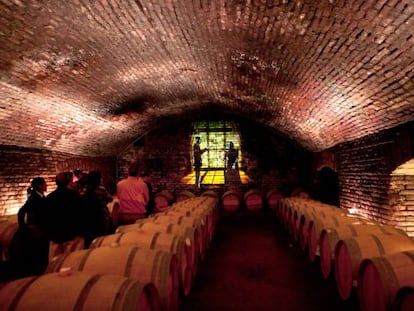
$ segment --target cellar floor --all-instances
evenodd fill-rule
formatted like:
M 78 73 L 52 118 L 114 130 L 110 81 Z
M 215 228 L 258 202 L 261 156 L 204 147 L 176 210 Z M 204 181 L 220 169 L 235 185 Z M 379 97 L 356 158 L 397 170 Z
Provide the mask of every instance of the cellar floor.
M 273 215 L 269 212 L 240 211 L 235 213 L 221 213 L 214 236 L 205 259 L 201 264 L 190 295 L 184 298 L 179 311 L 242 311 L 246 310 L 253 311 L 323 311 L 327 310 L 350 311 L 359 311 L 358 302 L 354 293 L 348 301 L 343 301 L 338 295 L 333 275 L 327 279 L 323 278 L 319 268 L 319 260 L 311 262 L 304 251 L 295 245 Z

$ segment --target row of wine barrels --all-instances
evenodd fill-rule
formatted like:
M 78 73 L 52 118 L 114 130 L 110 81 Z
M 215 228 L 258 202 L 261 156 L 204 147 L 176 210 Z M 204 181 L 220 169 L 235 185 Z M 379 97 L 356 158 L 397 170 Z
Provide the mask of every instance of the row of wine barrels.
M 157 233 L 165 233 L 181 237 L 185 240 L 190 258 L 187 264 L 191 270 L 194 278 L 197 270 L 198 261 L 197 257 L 199 253 L 199 243 L 197 242 L 199 239 L 199 231 L 192 227 L 184 226 L 177 224 L 162 223 L 158 222 L 147 221 L 129 225 L 118 226 L 116 233 L 121 233 L 133 231 L 143 231 Z
M 102 236 L 97 238 L 91 243 L 90 248 L 93 248 L 109 246 L 133 246 L 144 247 L 155 250 L 159 250 L 176 254 L 181 275 L 180 276 L 180 288 L 182 288 L 185 296 L 189 294 L 191 288 L 193 276 L 193 269 L 194 255 L 191 248 L 189 248 L 184 238 L 179 236 L 165 233 L 142 230 L 136 230 Z
M 126 277 L 137 280 L 143 283 L 153 283 L 159 292 L 161 307 L 162 310 L 174 311 L 178 310 L 179 300 L 179 271 L 177 258 L 175 254 L 151 249 L 145 247 L 129 246 L 109 246 L 77 251 L 54 257 L 47 267 L 47 272 L 50 273 L 69 270 L 82 271 L 95 274 L 112 274 Z
M 227 191 L 222 195 L 221 199 L 221 203 L 224 210 L 228 212 L 235 212 L 241 209 L 243 203 L 249 211 L 258 211 L 263 209 L 266 202 L 268 207 L 274 210 L 277 208 L 278 202 L 282 197 L 278 190 L 274 189 L 268 191 L 265 197 L 262 194 L 258 189 L 251 189 L 242 195 L 239 191 L 231 190 Z
M 181 287 L 185 296 L 190 292 L 191 282 L 196 275 L 199 261 L 203 259 L 211 237 L 210 232 L 215 220 L 215 215 L 217 208 L 217 198 L 208 195 L 191 198 L 172 204 L 170 208 L 164 212 L 155 214 L 151 217 L 139 220 L 135 224 L 120 226 L 116 229 L 116 234 L 126 234 L 130 232 L 141 232 L 149 236 L 156 234 L 170 235 L 174 237 L 178 237 L 184 241 L 187 255 L 186 260 L 186 267 L 182 265 L 180 271 Z M 113 241 L 116 237 L 118 243 L 122 244 L 127 241 L 130 242 L 140 236 L 124 235 L 121 239 L 119 235 L 109 240 Z M 137 240 L 136 245 L 142 245 L 142 242 Z M 152 241 L 154 248 L 160 248 Z M 175 252 L 179 258 L 180 260 L 180 254 Z
M 340 215 L 344 214 L 344 211 L 336 207 L 306 198 L 296 197 L 291 198 L 285 198 L 280 201 L 280 210 L 278 214 L 285 228 L 292 236 L 295 242 L 299 242 L 299 244 L 304 251 L 310 242 L 311 244 L 309 256 L 312 261 L 315 259 L 315 255 L 317 251 L 317 239 L 319 236 L 318 228 L 315 224 L 316 220 L 329 217 L 329 215 Z M 316 236 L 316 240 L 312 240 L 315 238 Z
M 366 222 L 360 222 L 352 223 L 342 222 L 340 223 L 328 226 L 322 229 L 319 242 L 320 250 L 320 264 L 322 275 L 326 278 L 328 278 L 330 274 L 332 265 L 334 261 L 334 250 L 340 239 L 350 238 L 363 235 L 372 234 L 394 234 L 406 236 L 406 233 L 402 230 L 391 226 L 387 226 L 379 224 Z
M 152 219 L 156 222 L 176 224 L 179 225 L 193 227 L 197 233 L 195 243 L 197 243 L 198 254 L 202 260 L 204 259 L 209 241 L 208 234 L 208 216 L 202 216 L 203 211 L 200 210 L 196 211 L 181 210 L 175 209 L 171 209 L 162 215 L 158 215 Z
M 204 223 L 207 229 L 207 241 L 211 241 L 212 237 L 218 217 L 218 200 L 216 197 L 208 196 L 201 196 L 201 197 L 188 200 L 181 204 L 176 204 L 172 206 L 171 210 L 165 213 L 173 212 L 184 213 L 188 216 L 194 216 L 200 219 L 201 223 Z
M 414 243 L 412 239 L 406 235 L 402 235 L 383 233 L 376 234 L 367 234 L 339 240 L 335 248 L 335 255 L 334 266 L 335 278 L 338 291 L 342 299 L 347 300 L 350 296 L 353 288 L 357 286 L 358 275 L 360 266 L 363 260 L 398 252 L 410 250 L 414 250 Z
M 347 300 L 351 295 L 352 291 L 356 289 L 361 311 L 385 311 L 394 310 L 403 311 L 414 310 L 414 241 L 404 231 L 393 226 L 386 226 L 362 217 L 348 214 L 340 209 L 316 203 L 309 199 L 297 198 L 283 198 L 279 202 L 276 214 L 285 226 L 294 232 L 294 228 L 298 228 L 298 235 L 307 234 L 308 255 L 313 261 L 320 252 L 320 266 L 322 275 L 328 279 L 333 266 L 337 290 L 342 300 Z
M 153 283 L 140 281 L 124 277 L 120 275 L 97 274 L 73 271 L 68 271 L 57 273 L 50 273 L 39 276 L 23 278 L 7 282 L 1 284 L 0 289 L 0 310 L 28 311 L 26 310 L 61 311 L 83 310 L 91 311 L 112 310 L 135 311 L 139 310 L 146 311 L 160 311 L 160 298 L 157 290 Z
M 201 247 L 209 235 L 204 240 L 198 240 L 196 235 L 192 242 L 187 233 L 204 222 L 201 219 L 208 219 L 209 214 L 201 208 L 192 211 L 189 207 L 186 212 L 179 213 L 178 209 L 168 209 L 172 214 L 156 215 L 153 220 L 160 222 L 165 222 L 163 227 L 167 229 L 168 234 L 161 234 L 159 228 L 155 237 L 145 245 L 134 242 L 127 246 L 140 232 L 141 236 L 144 230 L 128 233 L 136 236 L 132 238 L 118 237 L 112 242 L 101 243 L 97 240 L 92 243 L 92 248 L 87 250 L 77 248 L 82 244 L 71 240 L 67 245 L 55 244 L 51 245 L 51 259 L 46 272 L 51 275 L 57 271 L 83 271 L 88 273 L 117 274 L 143 282 L 152 282 L 160 297 L 160 308 L 165 311 L 178 309 L 179 289 L 183 287 L 184 295 L 188 295 L 195 272 L 187 262 L 195 261 L 194 267 L 198 261 L 191 258 L 196 258 L 197 245 Z M 173 243 L 162 241 L 162 237 L 166 239 L 174 238 L 182 241 L 175 244 L 182 246 L 173 247 Z M 142 254 L 156 251 L 158 255 L 149 257 Z M 136 248 L 135 251 L 126 252 L 124 247 Z M 206 195 L 203 200 L 211 201 L 212 195 Z M 191 249 L 184 246 L 195 245 L 193 255 Z M 166 256 L 170 256 L 172 260 L 162 260 Z M 171 270 L 177 270 L 173 278 Z M 147 310 L 157 310 L 156 308 L 148 307 Z M 171 224 L 173 217 L 177 224 Z M 137 258 L 143 258 L 140 264 Z M 200 218 L 192 218 L 191 214 Z M 186 230 L 182 230 L 186 226 L 190 227 Z M 208 208 L 213 211 L 218 208 Z M 208 223 L 214 224 L 214 220 Z M 138 310 L 146 310 L 144 307 Z M 186 248 L 186 253 L 182 250 Z M 95 248 L 94 244 L 99 245 Z M 177 214 L 172 217 L 173 213 Z
M 320 255 L 320 240 L 323 230 L 330 228 L 339 226 L 341 224 L 350 224 L 354 225 L 365 224 L 376 224 L 369 219 L 346 213 L 345 213 L 338 209 L 338 211 L 336 212 L 321 213 L 310 220 L 306 229 L 308 237 L 308 254 L 311 261 L 314 261 L 317 255 Z

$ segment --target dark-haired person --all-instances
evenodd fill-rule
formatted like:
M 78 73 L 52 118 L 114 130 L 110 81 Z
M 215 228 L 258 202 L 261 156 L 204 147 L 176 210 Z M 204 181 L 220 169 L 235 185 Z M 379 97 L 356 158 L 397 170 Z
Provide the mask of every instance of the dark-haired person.
M 73 175 L 71 172 L 63 172 L 56 175 L 55 180 L 57 188 L 46 197 L 47 217 L 47 222 L 46 227 L 48 235 L 51 241 L 57 244 L 62 244 L 79 237 L 83 237 L 85 233 L 85 220 L 81 198 L 78 192 L 68 187 L 72 181 Z
M 155 209 L 156 205 L 155 202 L 155 198 L 151 181 L 151 179 L 148 172 L 147 171 L 143 171 L 145 172 L 140 173 L 140 176 L 146 184 L 148 188 L 149 196 L 149 200 L 147 206 L 147 216 L 149 216 L 155 213 Z
M 142 178 L 138 176 L 139 172 L 138 164 L 132 164 L 128 171 L 128 177 L 118 182 L 117 187 L 117 195 L 119 199 L 119 203 L 118 222 L 120 225 L 125 224 L 130 224 L 135 223 L 136 220 L 144 218 L 147 216 L 147 208 L 149 200 L 149 191 L 147 185 Z
M 19 247 L 12 251 L 14 259 L 18 265 L 21 276 L 38 275 L 44 272 L 48 263 L 48 257 L 49 241 L 45 233 L 46 204 L 45 193 L 47 190 L 47 183 L 43 177 L 36 177 L 31 181 L 31 185 L 28 189 L 28 198 L 24 205 L 19 210 L 17 214 L 18 218 L 19 228 L 18 236 L 20 243 Z
M 112 228 L 110 218 L 110 213 L 107 204 L 113 201 L 113 198 L 103 185 L 101 183 L 101 173 L 98 171 L 92 171 L 88 174 L 86 190 L 82 196 L 84 208 L 86 227 L 85 246 L 88 247 L 94 238 L 111 233 Z

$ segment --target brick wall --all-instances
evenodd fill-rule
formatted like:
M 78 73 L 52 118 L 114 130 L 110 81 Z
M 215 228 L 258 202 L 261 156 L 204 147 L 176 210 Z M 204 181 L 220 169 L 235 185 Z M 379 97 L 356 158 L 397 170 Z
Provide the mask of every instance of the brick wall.
M 115 160 L 111 158 L 92 158 L 75 156 L 68 154 L 35 149 L 21 148 L 10 146 L 0 146 L 0 215 L 15 214 L 27 199 L 27 195 L 26 191 L 33 177 L 40 176 L 46 179 L 48 186 L 48 194 L 56 188 L 54 179 L 57 172 L 71 170 L 76 168 L 80 168 L 86 171 L 95 170 L 101 170 L 103 177 L 103 181 L 107 187 L 113 190 L 115 167 Z
M 414 157 L 414 123 L 408 124 L 354 141 L 337 146 L 333 151 L 337 154 L 340 189 L 340 204 L 342 208 L 354 209 L 360 214 L 385 224 L 397 225 L 397 220 L 400 221 L 401 216 L 397 216 L 391 205 L 397 206 L 395 196 L 410 193 L 412 177 L 407 177 L 403 175 L 392 177 L 394 170 Z M 399 206 L 405 212 L 397 211 L 403 217 L 413 217 L 411 202 L 406 208 Z M 404 183 L 403 187 L 405 193 L 395 189 L 395 184 Z M 399 202 L 407 202 L 400 197 Z M 412 197 L 410 194 L 410 203 Z

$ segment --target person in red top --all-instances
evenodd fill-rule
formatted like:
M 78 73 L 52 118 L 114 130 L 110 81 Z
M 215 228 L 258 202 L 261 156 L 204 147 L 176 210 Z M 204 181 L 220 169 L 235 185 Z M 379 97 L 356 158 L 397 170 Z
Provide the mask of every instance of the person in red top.
M 130 224 L 135 223 L 135 221 L 146 217 L 147 213 L 147 208 L 149 200 L 149 193 L 148 186 L 142 178 L 138 176 L 139 170 L 138 164 L 134 164 L 130 166 L 128 173 L 128 177 L 118 182 L 117 187 L 117 194 L 119 201 L 118 223 L 121 225 L 124 224 Z

